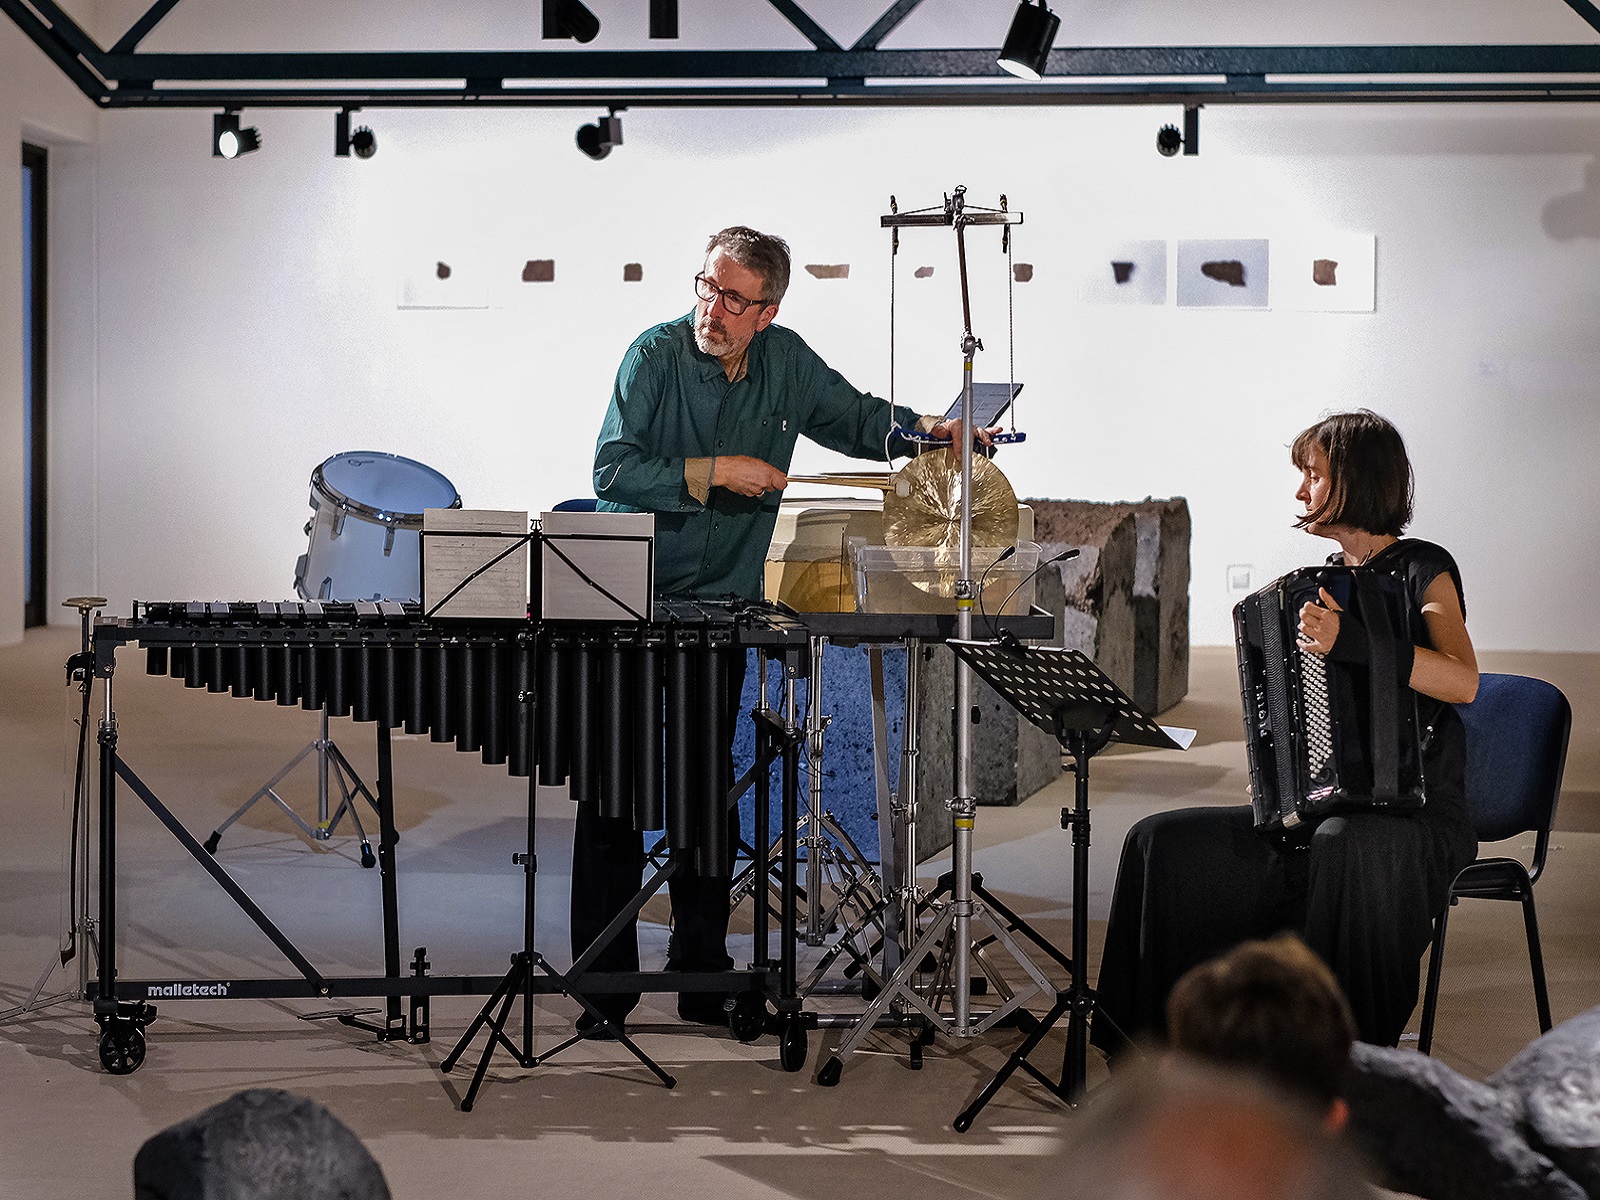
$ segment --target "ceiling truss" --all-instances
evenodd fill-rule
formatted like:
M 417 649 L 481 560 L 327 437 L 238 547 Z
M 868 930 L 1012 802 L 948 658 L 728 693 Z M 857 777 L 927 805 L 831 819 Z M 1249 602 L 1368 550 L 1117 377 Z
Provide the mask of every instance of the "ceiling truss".
M 839 46 L 794 0 L 766 0 L 812 43 L 811 50 L 587 50 L 391 52 L 138 52 L 139 44 L 181 0 L 157 0 L 108 50 L 101 47 L 53 0 L 0 0 L 0 7 L 96 105 L 105 108 L 210 107 L 672 106 L 683 107 L 839 105 L 1032 105 L 1600 100 L 1600 44 L 1142 47 L 1056 47 L 1042 82 L 1014 80 L 997 66 L 995 49 L 881 50 L 880 43 L 922 0 L 896 0 L 849 48 Z M 1591 0 L 1564 1 L 1599 33 L 1600 8 Z

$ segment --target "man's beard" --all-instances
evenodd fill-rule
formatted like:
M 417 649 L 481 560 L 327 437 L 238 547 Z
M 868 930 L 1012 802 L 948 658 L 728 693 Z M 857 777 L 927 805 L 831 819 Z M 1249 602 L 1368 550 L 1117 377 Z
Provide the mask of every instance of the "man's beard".
M 701 352 L 720 359 L 739 352 L 742 348 L 728 333 L 725 327 L 718 323 L 696 321 L 694 328 L 694 335 L 697 347 Z

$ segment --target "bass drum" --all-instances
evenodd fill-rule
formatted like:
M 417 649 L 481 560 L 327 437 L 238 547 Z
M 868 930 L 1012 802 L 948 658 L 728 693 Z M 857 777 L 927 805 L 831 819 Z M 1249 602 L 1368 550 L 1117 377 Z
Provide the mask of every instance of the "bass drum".
M 344 601 L 367 600 L 419 601 L 421 593 L 420 534 L 425 508 L 460 508 L 461 498 L 447 478 L 424 464 L 397 455 L 372 451 L 347 451 L 329 458 L 312 471 L 309 502 L 314 514 L 304 529 L 309 537 L 308 551 L 297 562 L 294 587 L 304 599 Z

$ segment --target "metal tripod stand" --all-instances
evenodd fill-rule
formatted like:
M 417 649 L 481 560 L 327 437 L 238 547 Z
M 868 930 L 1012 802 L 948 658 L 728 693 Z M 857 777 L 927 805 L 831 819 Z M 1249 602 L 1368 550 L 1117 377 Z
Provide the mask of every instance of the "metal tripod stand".
M 377 861 L 355 804 L 356 796 L 363 798 L 377 811 L 377 801 L 330 735 L 328 706 L 320 709 L 320 733 L 212 832 L 203 845 L 209 853 L 215 854 L 223 833 L 261 799 L 270 799 L 311 839 L 325 841 L 331 838 L 340 820 L 348 813 L 360 840 L 360 860 L 362 868 L 373 868 Z M 314 825 L 302 818 L 278 792 L 276 787 L 311 754 L 316 754 L 318 793 L 317 821 Z M 330 815 L 331 781 L 338 786 L 340 802 Z
M 812 995 L 841 956 L 848 956 L 850 968 L 872 974 L 871 955 L 885 935 L 883 884 L 870 861 L 824 803 L 822 763 L 830 717 L 822 712 L 822 686 L 827 638 L 813 634 L 807 638 L 808 669 L 806 713 L 803 726 L 807 755 L 807 799 L 795 841 L 805 854 L 804 918 L 802 935 L 808 947 L 822 947 L 831 933 L 840 935 L 798 989 L 802 996 Z M 736 877 L 730 899 L 735 906 L 747 896 L 754 898 L 761 884 L 753 864 Z M 784 862 L 781 847 L 785 833 L 769 838 L 767 862 Z M 766 877 L 768 904 L 775 904 L 781 896 L 781 880 L 769 872 Z M 766 704 L 764 674 L 757 706 Z M 754 837 L 766 836 L 766 831 L 756 829 Z
M 897 1003 L 912 1006 L 927 1018 L 933 1031 L 957 1038 L 976 1037 L 988 1031 L 1034 995 L 1054 991 L 1048 979 L 1028 955 L 1006 922 L 993 919 L 973 890 L 972 847 L 977 799 L 971 794 L 971 669 L 958 657 L 954 670 L 954 795 L 950 802 L 953 829 L 951 891 L 863 1017 L 818 1074 L 819 1085 L 832 1086 L 839 1081 L 844 1060 L 874 1028 L 881 1014 Z M 955 586 L 957 638 L 970 641 L 975 591 L 972 575 L 971 501 L 973 441 L 973 369 L 975 354 L 983 346 L 972 330 L 965 236 L 968 226 L 1020 224 L 1022 214 L 999 210 L 967 210 L 964 187 L 947 196 L 942 209 L 902 214 L 895 210 L 881 218 L 882 227 L 892 229 L 897 240 L 901 227 L 952 227 L 956 234 L 964 326 L 961 347 L 963 361 L 961 447 L 962 483 L 959 532 L 959 576 Z M 986 938 L 1003 946 L 1031 981 L 982 1016 L 970 1010 L 975 927 L 987 929 Z M 942 943 L 948 971 L 941 974 L 930 1000 L 915 983 L 924 958 Z M 946 1016 L 938 1005 L 947 994 L 951 1012 Z
M 105 597 L 71 597 L 62 606 L 78 610 L 82 626 L 81 650 L 68 663 L 69 680 L 77 683 L 83 697 L 79 719 L 69 842 L 69 910 L 68 927 L 62 943 L 46 964 L 24 1003 L 0 1013 L 1 1024 L 58 1004 L 84 1000 L 100 954 L 93 917 L 89 915 L 90 834 L 87 808 L 89 751 L 88 746 L 89 711 L 93 682 L 90 643 L 94 613 L 108 602 Z M 77 988 L 44 996 L 45 987 L 57 968 L 64 968 L 77 961 Z

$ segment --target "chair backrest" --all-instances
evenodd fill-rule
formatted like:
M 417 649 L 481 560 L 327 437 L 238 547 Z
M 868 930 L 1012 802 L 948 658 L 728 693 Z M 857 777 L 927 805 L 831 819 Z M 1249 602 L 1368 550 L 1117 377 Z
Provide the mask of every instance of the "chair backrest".
M 1543 680 L 1516 675 L 1482 674 L 1474 702 L 1456 706 L 1466 726 L 1466 789 L 1468 806 L 1480 841 L 1496 841 L 1529 831 L 1540 835 L 1534 865 L 1541 866 L 1560 791 L 1571 721 L 1570 705 L 1559 688 Z
M 596 511 L 598 501 L 594 498 L 576 498 L 563 501 L 554 505 L 551 511 L 567 512 L 572 511 Z

